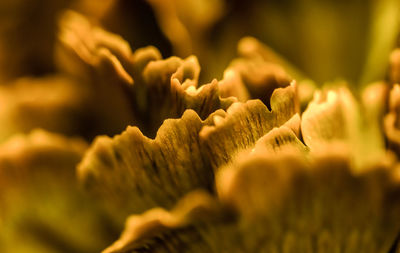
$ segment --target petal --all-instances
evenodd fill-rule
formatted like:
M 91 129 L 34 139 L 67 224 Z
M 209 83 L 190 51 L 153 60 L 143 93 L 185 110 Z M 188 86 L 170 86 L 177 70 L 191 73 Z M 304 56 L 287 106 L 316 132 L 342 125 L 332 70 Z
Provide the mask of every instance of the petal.
M 397 154 L 400 154 L 400 123 L 399 118 L 400 106 L 400 86 L 397 84 L 395 84 L 390 92 L 389 103 L 389 113 L 385 116 L 384 121 L 384 131 L 389 143 L 389 147 Z
M 238 49 L 240 57 L 232 61 L 224 73 L 224 79 L 220 83 L 221 94 L 223 97 L 234 96 L 238 97 L 240 102 L 245 102 L 249 99 L 261 99 L 270 109 L 270 99 L 272 94 L 275 89 L 289 86 L 292 79 L 281 66 L 271 62 L 271 57 L 265 57 L 267 53 L 266 53 L 263 45 L 254 38 L 244 38 L 239 42 Z
M 245 102 L 251 98 L 250 94 L 242 80 L 240 73 L 230 68 L 229 68 L 224 71 L 223 78 L 223 80 L 219 81 L 219 89 L 222 97 L 229 97 L 233 96 L 237 98 L 241 102 Z
M 189 54 L 195 50 L 199 50 L 202 46 L 207 34 L 212 27 L 221 17 L 224 12 L 224 2 L 219 0 L 182 1 L 178 0 L 168 0 L 164 1 L 156 0 L 146 0 L 152 7 L 160 27 L 163 32 L 170 41 L 176 55 L 184 56 Z
M 78 163 L 84 152 L 88 146 L 86 142 L 78 138 L 73 138 L 69 139 L 61 135 L 51 133 L 37 129 L 26 135 L 24 134 L 17 134 L 0 145 L 0 174 L 1 186 L 9 185 L 10 186 L 21 180 L 28 180 L 32 173 L 42 173 L 52 169 L 54 167 L 58 167 L 60 173 L 66 173 L 73 177 L 73 166 Z M 12 183 L 15 179 L 17 181 Z
M 219 109 L 227 109 L 237 99 L 233 98 L 220 99 L 219 95 L 218 82 L 215 80 L 208 84 L 203 85 L 197 88 L 198 84 L 197 81 L 200 69 L 196 57 L 189 57 L 183 60 L 176 57 L 172 57 L 164 60 L 153 61 L 148 64 L 143 71 L 143 82 L 142 87 L 146 87 L 145 96 L 144 110 L 138 113 L 144 124 L 141 128 L 148 136 L 153 136 L 158 128 L 165 119 L 170 118 L 179 118 L 186 109 L 191 109 L 196 111 L 202 119 L 206 118 L 213 112 Z M 136 95 L 136 102 L 144 98 Z
M 369 169 L 361 173 L 354 172 L 348 155 L 336 146 L 331 146 L 329 150 L 335 153 L 318 155 L 312 155 L 310 159 L 305 159 L 301 153 L 295 152 L 276 155 L 264 153 L 257 156 L 243 157 L 241 161 L 226 167 L 217 174 L 217 190 L 222 202 L 238 210 L 239 218 L 237 228 L 244 237 L 245 242 L 243 252 L 258 252 L 269 245 L 275 245 L 279 252 L 302 249 L 302 252 L 335 252 L 334 249 L 341 249 L 345 252 L 388 252 L 395 239 L 400 228 L 399 214 L 400 210 L 400 181 L 395 176 L 399 171 L 391 166 L 387 167 L 381 164 L 370 165 Z
M 273 129 L 257 141 L 252 153 L 274 153 L 287 152 L 290 150 L 295 150 L 307 153 L 308 149 L 299 139 L 300 118 L 298 114 L 296 114 L 284 125 L 278 128 Z
M 158 50 L 153 47 L 149 47 L 132 52 L 127 42 L 117 36 L 92 25 L 85 18 L 74 12 L 67 12 L 62 20 L 61 25 L 59 58 L 66 72 L 72 73 L 80 79 L 89 83 L 96 92 L 99 109 L 104 114 L 105 118 L 113 117 L 116 111 L 120 117 L 120 121 L 137 126 L 148 136 L 153 137 L 164 120 L 170 118 L 180 118 L 186 109 L 193 109 L 204 119 L 215 110 L 225 109 L 234 102 L 234 98 L 220 99 L 217 82 L 215 81 L 197 88 L 200 68 L 197 58 L 193 56 L 183 59 L 176 57 L 171 57 L 167 59 L 161 59 L 161 55 Z M 69 69 L 72 65 L 73 69 Z
M 284 71 L 283 69 L 276 65 L 266 62 L 259 58 L 252 59 L 238 59 L 232 62 L 230 66 L 226 71 L 233 71 L 237 72 L 240 76 L 242 81 L 249 93 L 251 98 L 255 99 L 259 99 L 263 101 L 266 105 L 270 106 L 269 102 L 273 91 L 278 88 L 282 87 L 286 87 L 290 85 L 291 80 Z
M 311 152 L 317 152 L 326 145 L 339 144 L 346 146 L 351 155 L 354 162 L 361 168 L 365 165 L 371 162 L 373 163 L 383 158 L 385 152 L 383 138 L 380 125 L 382 114 L 385 107 L 383 102 L 385 96 L 381 94 L 379 86 L 369 87 L 374 93 L 373 97 L 368 89 L 364 92 L 364 104 L 358 104 L 347 87 L 339 87 L 323 92 L 319 92 L 315 93 L 314 98 L 302 116 L 301 128 L 305 144 L 309 147 Z
M 277 80 L 284 81 L 291 76 L 291 77 L 302 82 L 305 78 L 303 73 L 302 73 L 273 50 L 265 44 L 253 37 L 244 37 L 239 41 L 238 46 L 238 53 L 241 57 L 245 58 L 250 59 L 260 58 L 266 63 L 274 64 L 276 70 Z
M 218 111 L 203 122 L 193 110 L 187 110 L 180 119 L 167 119 L 160 128 L 155 139 L 150 139 L 144 136 L 137 127 L 129 127 L 120 135 L 113 138 L 105 137 L 98 137 L 78 167 L 78 173 L 80 178 L 88 187 L 97 192 L 104 193 L 110 197 L 130 212 L 141 212 L 154 206 L 169 207 L 175 204 L 178 199 L 190 191 L 197 188 L 212 189 L 213 173 L 207 160 L 202 157 L 198 132 L 202 127 L 210 122 L 213 116 L 216 116 L 224 112 Z
M 392 84 L 399 84 L 400 82 L 400 48 L 394 49 L 390 56 L 390 80 Z
M 282 125 L 288 121 L 298 110 L 295 88 L 295 83 L 285 88 L 276 89 L 272 95 L 271 100 L 271 112 L 260 100 L 250 100 L 245 103 L 236 103 L 231 106 L 223 117 L 216 117 L 214 126 L 206 126 L 201 130 L 200 135 L 205 154 L 211 162 L 212 166 L 215 170 L 220 166 L 231 161 L 233 157 L 241 151 L 251 148 L 255 145 L 256 141 L 273 129 Z
M 214 252 L 208 243 L 206 239 L 212 239 L 212 235 L 202 235 L 201 231 L 197 230 L 195 224 L 201 224 L 202 221 L 207 221 L 218 220 L 221 216 L 223 210 L 220 205 L 216 200 L 206 193 L 201 191 L 195 191 L 186 196 L 170 211 L 160 208 L 154 208 L 140 215 L 132 215 L 127 220 L 125 229 L 120 238 L 112 245 L 102 252 L 105 253 L 134 252 L 136 249 L 144 252 Z
M 305 143 L 309 146 L 311 150 L 315 149 L 316 150 L 326 143 L 350 139 L 354 125 L 358 124 L 356 103 L 348 90 L 341 89 L 338 91 L 329 91 L 325 94 L 319 93 L 314 94 L 314 99 L 310 104 L 302 116 L 302 123 L 301 127 Z
M 74 75 L 85 76 L 89 72 L 88 67 L 93 66 L 100 68 L 103 66 L 103 70 L 108 72 L 117 76 L 123 81 L 129 83 L 133 82 L 132 78 L 126 71 L 122 65 L 123 61 L 128 61 L 131 51 L 129 44 L 120 37 L 92 25 L 84 16 L 72 11 L 66 11 L 63 15 L 60 20 L 59 44 L 57 50 L 58 63 L 60 68 L 65 71 Z M 104 68 L 107 65 L 108 69 Z
M 133 83 L 133 78 L 127 71 L 126 66 L 129 66 L 131 50 L 127 42 L 117 35 L 112 34 L 92 25 L 86 18 L 75 12 L 71 11 L 66 11 L 61 17 L 59 26 L 60 30 L 56 47 L 56 60 L 59 71 L 75 79 L 88 93 L 87 99 L 88 103 L 87 109 L 89 111 L 85 117 L 91 119 L 87 122 L 88 134 L 91 138 L 99 134 L 115 134 L 121 132 L 126 126 L 134 122 L 134 115 L 128 97 L 130 92 L 128 86 Z
M 340 249 L 346 252 L 387 252 L 393 243 L 400 227 L 398 216 L 400 208 L 400 183 L 399 170 L 379 165 L 364 173 L 354 175 L 347 155 L 339 149 L 335 154 L 314 156 L 309 161 L 296 151 L 279 155 L 260 153 L 256 156 L 244 157 L 237 163 L 226 167 L 217 174 L 217 188 L 221 203 L 203 193 L 195 192 L 188 194 L 170 212 L 160 208 L 152 209 L 141 215 L 131 216 L 128 220 L 124 231 L 119 240 L 105 250 L 104 253 L 132 252 L 291 252 L 335 252 Z

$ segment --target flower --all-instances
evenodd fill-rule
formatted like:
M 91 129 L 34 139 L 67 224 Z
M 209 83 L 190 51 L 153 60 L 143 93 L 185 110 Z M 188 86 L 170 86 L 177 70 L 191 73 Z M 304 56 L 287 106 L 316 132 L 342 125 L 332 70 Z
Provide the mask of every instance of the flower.
M 257 52 L 255 56 L 234 61 L 225 73 L 225 78 L 219 84 L 223 94 L 236 94 L 244 102 L 236 102 L 221 110 L 211 110 L 205 120 L 201 119 L 196 111 L 186 110 L 179 119 L 167 119 L 158 130 L 154 139 L 146 138 L 138 127 L 129 127 L 121 134 L 113 138 L 101 137 L 96 139 L 78 167 L 79 176 L 86 187 L 109 205 L 113 206 L 122 217 L 132 212 L 121 238 L 103 252 L 155 252 L 169 250 L 175 252 L 259 252 L 263 250 L 281 252 L 300 249 L 305 252 L 317 252 L 329 250 L 388 252 L 395 243 L 400 225 L 397 221 L 400 205 L 400 189 L 399 172 L 396 159 L 384 150 L 382 133 L 376 128 L 383 116 L 385 106 L 377 107 L 384 102 L 384 96 L 371 98 L 372 91 L 380 91 L 378 84 L 365 91 L 363 103 L 358 103 L 345 86 L 314 93 L 314 98 L 300 117 L 299 100 L 295 82 L 281 82 L 269 78 L 268 73 L 278 76 L 275 65 L 269 65 Z M 265 85 L 259 94 L 249 92 L 258 84 Z M 174 85 L 173 73 L 169 81 L 161 83 L 167 86 Z M 265 66 L 266 70 L 257 72 L 258 68 L 253 66 Z M 250 94 L 263 100 L 251 100 Z M 291 80 L 283 74 L 283 80 Z M 365 218 L 371 222 L 366 226 Z M 357 217 L 350 214 L 353 210 Z M 194 93 L 195 98 L 201 93 Z
M 125 34 L 135 35 L 133 43 L 100 27 L 100 23 L 112 26 L 128 17 L 116 17 L 121 6 L 130 6 L 127 2 L 111 0 L 96 4 L 91 0 L 80 0 L 67 5 L 75 10 L 62 11 L 58 31 L 45 29 L 47 34 L 36 38 L 31 42 L 46 40 L 49 50 L 39 45 L 35 53 L 45 52 L 40 59 L 45 59 L 44 72 L 37 76 L 21 78 L 20 73 L 31 73 L 20 60 L 33 57 L 23 49 L 0 75 L 9 85 L 0 87 L 0 207 L 0 252 L 97 252 L 104 248 L 104 253 L 147 252 L 372 252 L 392 253 L 400 251 L 400 181 L 398 121 L 399 71 L 398 49 L 393 51 L 388 62 L 384 59 L 395 37 L 396 21 L 387 19 L 393 28 L 380 37 L 381 21 L 395 15 L 397 3 L 391 0 L 371 4 L 362 8 L 378 7 L 383 12 L 371 12 L 374 18 L 369 41 L 371 48 L 362 65 L 357 63 L 361 57 L 338 66 L 336 60 L 341 54 L 336 49 L 349 38 L 364 39 L 368 32 L 351 29 L 363 24 L 367 19 L 354 3 L 343 4 L 345 13 L 362 16 L 356 26 L 336 19 L 343 14 L 326 10 L 339 7 L 331 3 L 305 3 L 297 15 L 267 15 L 271 23 L 264 25 L 247 26 L 263 14 L 293 13 L 288 4 L 230 3 L 217 0 L 207 1 L 149 0 L 136 5 L 134 19 L 141 21 L 130 31 L 125 31 L 130 24 L 123 22 L 119 28 Z M 320 39 L 314 47 L 314 57 L 308 57 L 309 63 L 300 65 L 318 81 L 330 76 L 326 68 L 331 66 L 354 82 L 363 68 L 359 90 L 343 81 L 337 81 L 320 87 L 258 39 L 246 35 L 238 42 L 237 55 L 233 60 L 234 39 L 244 36 L 239 28 L 248 26 L 250 35 L 257 35 L 281 49 L 294 42 L 306 51 L 288 55 L 303 57 L 309 48 L 307 40 Z M 306 13 L 309 7 L 313 18 L 321 21 L 314 26 L 341 27 L 347 36 L 341 41 L 332 40 L 330 30 L 307 29 L 307 22 L 295 22 L 307 35 L 302 42 L 291 32 L 290 41 L 278 40 L 283 46 L 278 46 L 274 37 L 279 29 L 270 34 L 269 25 L 295 21 Z M 139 36 L 150 20 L 157 23 L 178 56 L 162 57 L 166 50 L 153 47 L 135 48 L 147 38 Z M 359 41 L 356 50 L 347 53 L 347 57 L 358 55 L 365 49 Z M 318 65 L 318 58 L 331 55 L 329 64 Z M 28 27 L 25 15 L 14 14 Z M 17 35 L 16 46 L 22 48 L 21 37 Z M 24 1 L 13 4 L 5 2 L 5 6 L 19 6 Z M 382 75 L 389 62 L 387 78 Z M 238 14 L 243 19 L 230 22 Z M 378 82 L 363 86 L 371 79 Z M 321 50 L 329 44 L 332 50 Z M 49 26 L 55 25 L 51 15 Z
M 140 214 L 133 215 L 128 218 L 125 229 L 119 240 L 103 252 L 107 253 L 143 251 L 148 252 L 289 252 L 295 251 L 308 252 L 327 252 L 331 251 L 356 252 L 393 252 L 399 231 L 398 215 L 400 210 L 400 172 L 395 159 L 389 154 L 384 153 L 378 158 L 363 157 L 364 153 L 359 150 L 353 150 L 355 142 L 350 128 L 359 128 L 354 122 L 361 116 L 357 110 L 357 105 L 348 90 L 343 88 L 336 91 L 328 91 L 324 100 L 318 93 L 314 101 L 304 113 L 301 122 L 301 131 L 305 144 L 299 138 L 295 131 L 289 127 L 300 123 L 298 119 L 268 132 L 254 143 L 235 155 L 231 160 L 221 164 L 216 171 L 214 192 L 194 191 L 185 196 L 170 210 L 157 207 Z M 237 130 L 229 137 L 219 140 L 231 140 L 238 137 L 252 140 L 252 130 L 258 129 L 258 124 L 242 125 L 238 124 L 230 127 Z M 214 148 L 214 156 L 220 155 L 223 149 L 230 151 L 228 141 L 222 142 L 220 149 Z M 223 119 L 219 127 L 230 125 Z M 333 132 L 328 129 L 343 129 L 344 131 Z M 206 126 L 202 131 L 208 131 Z

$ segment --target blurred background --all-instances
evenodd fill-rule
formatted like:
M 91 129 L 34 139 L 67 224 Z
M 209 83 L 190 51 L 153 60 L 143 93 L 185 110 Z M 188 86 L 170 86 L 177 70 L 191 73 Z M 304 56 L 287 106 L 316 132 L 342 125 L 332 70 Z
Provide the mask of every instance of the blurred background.
M 342 78 L 350 81 L 355 85 L 372 81 L 380 77 L 386 66 L 378 66 L 386 61 L 388 52 L 395 45 L 399 27 L 399 0 L 337 0 L 286 0 L 282 1 L 274 0 L 257 1 L 221 0 L 94 0 L 4 0 L 0 2 L 1 66 L 2 79 L 5 80 L 23 75 L 40 75 L 54 70 L 52 51 L 57 32 L 57 19 L 64 8 L 72 8 L 84 14 L 94 22 L 112 32 L 120 35 L 129 42 L 133 49 L 149 45 L 153 45 L 160 49 L 164 57 L 174 55 L 185 57 L 194 54 L 199 57 L 203 70 L 202 79 L 221 78 L 224 69 L 235 55 L 238 41 L 245 36 L 253 36 L 270 47 L 275 52 L 280 55 L 308 77 L 319 83 Z

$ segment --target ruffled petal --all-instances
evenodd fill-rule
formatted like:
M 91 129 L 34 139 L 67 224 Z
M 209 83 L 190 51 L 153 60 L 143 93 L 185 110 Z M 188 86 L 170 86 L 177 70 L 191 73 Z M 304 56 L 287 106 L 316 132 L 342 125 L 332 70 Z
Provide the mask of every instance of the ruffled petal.
M 111 195 L 113 200 L 119 201 L 119 206 L 123 206 L 131 212 L 138 213 L 155 206 L 172 207 L 178 199 L 193 189 L 200 188 L 212 190 L 213 178 L 213 172 L 208 161 L 203 158 L 199 137 L 199 132 L 204 125 L 209 124 L 213 117 L 220 115 L 224 111 L 216 111 L 208 120 L 202 121 L 194 111 L 188 110 L 183 115 L 181 119 L 167 119 L 160 128 L 155 139 L 146 138 L 137 127 L 129 127 L 120 135 L 113 138 L 105 137 L 98 137 L 83 159 L 78 168 L 79 177 L 88 187 L 95 191 Z
M 172 57 L 164 60 L 152 61 L 144 68 L 142 75 L 143 83 L 136 86 L 146 87 L 145 96 L 140 97 L 136 94 L 136 101 L 145 100 L 144 110 L 137 113 L 141 115 L 140 120 L 145 123 L 141 128 L 148 136 L 153 136 L 163 121 L 168 118 L 179 118 L 186 109 L 191 109 L 196 111 L 202 119 L 206 118 L 213 112 L 219 109 L 225 110 L 235 101 L 234 97 L 223 99 L 219 97 L 218 81 L 214 80 L 210 83 L 198 87 L 198 78 L 200 69 L 196 57 L 189 57 L 183 60 L 176 57 Z
M 244 157 L 238 162 L 223 169 L 217 176 L 217 188 L 221 201 L 238 210 L 240 217 L 237 228 L 244 235 L 242 252 L 259 252 L 267 249 L 273 245 L 277 252 L 288 252 L 301 249 L 301 252 L 334 252 L 339 249 L 345 252 L 388 252 L 394 241 L 400 228 L 398 217 L 400 209 L 400 183 L 398 175 L 398 167 L 394 168 L 392 163 L 389 167 L 379 162 L 371 165 L 369 169 L 361 173 L 355 173 L 348 155 L 336 146 L 332 146 L 319 156 L 312 155 L 310 159 L 306 159 L 297 152 L 275 155 L 258 154 L 258 156 Z
M 327 143 L 341 141 L 345 141 L 350 139 L 354 133 L 352 130 L 357 129 L 359 122 L 355 100 L 354 99 L 348 90 L 343 88 L 338 91 L 329 91 L 325 94 L 319 92 L 314 96 L 314 100 L 310 103 L 307 109 L 302 116 L 302 131 L 305 143 L 309 146 L 311 150 L 316 150 Z
M 103 253 L 137 252 L 135 251 L 146 252 L 215 252 L 212 248 L 212 244 L 207 244 L 213 240 L 212 235 L 202 234 L 195 226 L 200 225 L 204 222 L 218 221 L 223 218 L 223 209 L 218 201 L 205 192 L 199 191 L 195 191 L 186 196 L 170 211 L 160 208 L 154 208 L 140 215 L 136 215 L 130 216 L 127 220 L 125 229 L 120 238 L 112 245 L 103 251 Z
M 309 147 L 311 152 L 318 152 L 326 146 L 333 144 L 340 144 L 348 151 L 353 160 L 360 168 L 369 163 L 383 158 L 386 152 L 384 148 L 384 142 L 380 124 L 384 108 L 384 93 L 381 88 L 385 89 L 385 86 L 378 85 L 374 86 L 370 86 L 370 91 L 366 90 L 364 94 L 364 104 L 358 104 L 348 88 L 340 87 L 323 92 L 316 92 L 313 100 L 302 115 L 301 129 L 305 144 Z
M 288 121 L 281 127 L 272 129 L 272 130 L 258 140 L 257 141 L 254 148 L 252 149 L 252 153 L 277 153 L 293 151 L 298 151 L 303 152 L 305 156 L 308 151 L 308 147 L 303 144 L 299 138 L 300 132 L 300 117 L 297 113 Z
M 256 141 L 273 129 L 282 125 L 292 118 L 298 111 L 298 104 L 296 96 L 295 82 L 293 84 L 285 88 L 276 89 L 273 93 L 271 99 L 271 111 L 259 100 L 250 100 L 245 103 L 235 103 L 228 109 L 225 115 L 214 117 L 214 125 L 210 126 L 206 126 L 201 130 L 200 135 L 201 140 L 204 147 L 204 151 L 211 163 L 214 170 L 223 165 L 231 161 L 233 157 L 241 151 L 251 148 L 255 145 Z
M 120 117 L 115 120 L 116 124 L 119 122 L 137 126 L 147 135 L 153 137 L 164 120 L 170 118 L 180 118 L 186 109 L 193 109 L 204 119 L 213 112 L 219 109 L 225 109 L 234 102 L 234 98 L 221 99 L 219 95 L 218 86 L 216 81 L 200 86 L 198 80 L 200 69 L 197 58 L 193 56 L 183 59 L 176 57 L 171 57 L 167 59 L 161 59 L 161 55 L 158 50 L 153 47 L 140 49 L 132 53 L 129 44 L 121 38 L 92 25 L 85 18 L 74 12 L 67 12 L 62 20 L 61 25 L 59 58 L 63 64 L 62 69 L 90 83 L 97 94 L 97 103 L 106 118 L 112 118 L 116 111 Z
M 241 102 L 245 102 L 249 99 L 260 99 L 270 108 L 270 99 L 272 94 L 275 89 L 289 86 L 292 80 L 282 67 L 276 64 L 271 62 L 271 58 L 265 59 L 265 50 L 263 50 L 260 42 L 253 38 L 244 38 L 239 42 L 238 51 L 240 57 L 232 61 L 229 66 L 225 71 L 223 80 L 219 83 L 221 91 L 221 95 L 225 97 L 235 95 Z
M 243 157 L 234 164 L 228 165 L 218 173 L 216 185 L 220 202 L 202 193 L 194 192 L 184 197 L 171 212 L 158 208 L 150 210 L 141 215 L 131 216 L 126 223 L 126 227 L 119 240 L 104 251 L 108 253 L 131 252 L 266 252 L 333 252 L 340 250 L 347 252 L 388 252 L 394 243 L 400 227 L 398 216 L 400 209 L 400 180 L 398 168 L 394 169 L 392 163 L 388 166 L 378 163 L 362 173 L 354 173 L 349 157 L 343 151 L 332 146 L 333 154 L 314 155 L 309 159 L 305 159 L 302 153 L 295 150 L 278 154 L 259 153 Z

